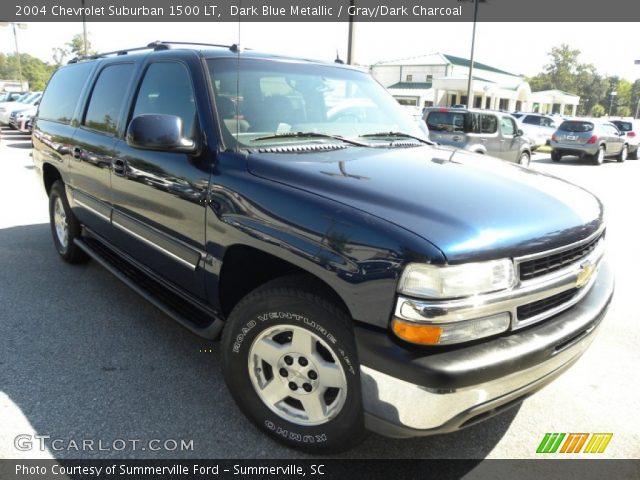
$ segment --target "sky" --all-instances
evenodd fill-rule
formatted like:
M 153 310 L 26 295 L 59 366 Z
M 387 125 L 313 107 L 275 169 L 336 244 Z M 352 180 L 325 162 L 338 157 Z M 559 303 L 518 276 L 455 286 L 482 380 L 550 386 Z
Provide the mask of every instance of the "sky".
M 477 24 L 475 60 L 516 74 L 533 75 L 539 73 L 548 62 L 548 51 L 564 42 L 581 51 L 580 61 L 594 64 L 602 74 L 618 75 L 631 81 L 640 78 L 640 65 L 635 65 L 633 60 L 640 59 L 640 43 L 638 39 L 640 23 L 486 23 Z M 153 40 L 194 41 L 227 44 L 238 43 L 238 34 L 241 46 L 269 52 L 323 60 L 333 60 L 338 52 L 342 58 L 346 58 L 348 27 L 345 23 L 217 23 L 88 23 L 89 38 L 94 48 L 101 52 L 145 45 Z M 469 58 L 472 23 L 391 23 L 361 22 L 356 24 L 355 59 L 357 63 L 366 65 L 380 61 L 397 59 L 438 52 Z M 18 44 L 21 52 L 28 53 L 48 62 L 52 61 L 52 49 L 69 41 L 73 35 L 82 31 L 82 23 L 28 23 L 26 29 L 18 30 Z M 10 53 L 14 51 L 14 40 L 11 28 L 0 28 L 0 51 Z

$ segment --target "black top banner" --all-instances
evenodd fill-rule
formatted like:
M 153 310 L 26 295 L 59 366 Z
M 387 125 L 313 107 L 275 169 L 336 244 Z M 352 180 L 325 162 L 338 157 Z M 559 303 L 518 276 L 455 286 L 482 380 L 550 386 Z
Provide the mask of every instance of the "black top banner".
M 350 21 L 365 22 L 444 22 L 473 21 L 475 13 L 475 2 L 478 1 L 477 21 L 488 22 L 623 22 L 640 20 L 640 2 L 635 0 L 357 0 L 135 0 L 1 0 L 0 5 L 0 20 L 14 22 L 65 22 L 74 21 L 107 22 L 330 22 Z

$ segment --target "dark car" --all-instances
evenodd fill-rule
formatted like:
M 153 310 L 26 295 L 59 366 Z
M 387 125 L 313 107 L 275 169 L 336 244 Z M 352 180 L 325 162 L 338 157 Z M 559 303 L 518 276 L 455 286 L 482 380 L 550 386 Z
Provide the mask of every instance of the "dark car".
M 494 111 L 457 108 L 431 108 L 423 115 L 428 128 L 430 139 L 438 144 L 447 145 L 477 153 L 489 155 L 525 166 L 529 165 L 531 157 L 531 143 L 528 137 L 524 136 L 514 117 L 507 113 Z
M 393 98 L 365 72 L 349 67 L 212 46 L 193 47 L 157 42 L 146 48 L 80 59 L 58 70 L 49 82 L 33 126 L 34 162 L 48 196 L 53 243 L 62 259 L 73 264 L 92 258 L 195 335 L 218 340 L 225 381 L 241 410 L 263 431 L 288 445 L 318 453 L 342 450 L 357 444 L 366 428 L 396 438 L 456 431 L 513 406 L 557 377 L 577 360 L 593 340 L 613 294 L 613 274 L 604 256 L 603 204 L 589 192 L 557 179 L 496 160 L 479 161 L 473 153 L 430 144 Z M 355 103 L 368 105 L 355 117 L 327 113 L 346 112 Z M 208 397 L 196 388 L 189 395 Z
M 625 137 L 624 133 L 619 131 L 617 127 L 610 122 L 601 120 L 581 120 L 566 120 L 562 122 L 551 138 L 551 157 L 553 161 L 558 162 L 565 156 L 570 155 L 589 160 L 596 165 L 601 165 L 607 157 L 615 157 L 618 162 L 624 162 L 628 156 L 629 142 Z

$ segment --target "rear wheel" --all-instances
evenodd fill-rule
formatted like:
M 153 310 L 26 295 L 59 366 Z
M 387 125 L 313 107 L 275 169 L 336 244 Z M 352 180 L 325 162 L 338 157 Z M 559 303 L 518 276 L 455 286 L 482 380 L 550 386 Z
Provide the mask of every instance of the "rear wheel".
M 49 196 L 49 204 L 50 224 L 54 245 L 63 260 L 71 264 L 83 262 L 88 258 L 84 252 L 74 243 L 74 239 L 81 237 L 81 226 L 70 208 L 66 195 L 64 184 L 60 181 L 56 181 L 52 185 Z
M 629 159 L 636 160 L 638 159 L 638 151 L 639 147 L 635 147 L 637 148 L 633 151 L 630 151 L 628 157 Z
M 627 159 L 628 155 L 628 145 L 624 145 L 622 149 L 616 158 L 618 162 L 623 162 Z
M 274 280 L 253 291 L 236 306 L 229 317 L 222 339 L 222 361 L 225 380 L 240 409 L 262 430 L 286 445 L 316 453 L 324 453 L 342 451 L 355 446 L 364 436 L 364 426 L 361 402 L 359 369 L 354 339 L 348 315 L 326 297 L 318 294 L 318 289 L 305 285 L 306 277 L 294 276 Z
M 557 162 L 558 162 L 561 160 L 562 156 L 558 151 L 552 149 L 551 156 L 552 161 Z
M 605 154 L 605 147 L 601 145 L 598 149 L 598 151 L 592 156 L 592 160 L 595 165 L 600 165 L 604 162 Z

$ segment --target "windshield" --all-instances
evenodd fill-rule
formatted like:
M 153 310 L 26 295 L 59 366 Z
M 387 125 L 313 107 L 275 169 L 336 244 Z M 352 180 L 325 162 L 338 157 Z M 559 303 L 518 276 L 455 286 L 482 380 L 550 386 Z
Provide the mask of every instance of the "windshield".
M 371 144 L 390 141 L 382 137 L 368 138 L 364 141 L 361 136 L 386 132 L 399 132 L 427 140 L 426 135 L 385 89 L 376 82 L 366 73 L 337 66 L 312 64 L 289 61 L 226 58 L 207 60 L 215 96 L 216 109 L 223 133 L 225 144 L 253 148 L 272 144 L 311 143 L 323 143 L 340 141 L 334 136 L 361 141 Z M 294 136 L 299 132 L 320 134 L 315 136 Z

